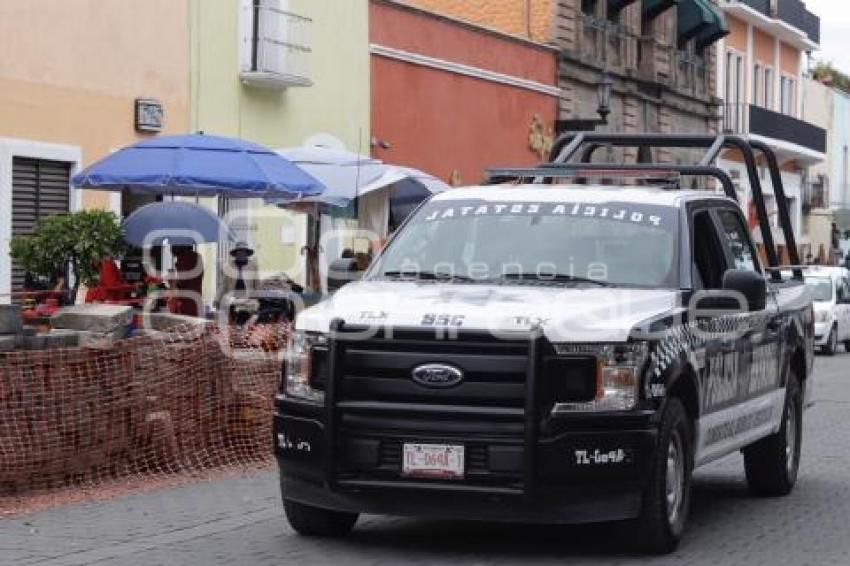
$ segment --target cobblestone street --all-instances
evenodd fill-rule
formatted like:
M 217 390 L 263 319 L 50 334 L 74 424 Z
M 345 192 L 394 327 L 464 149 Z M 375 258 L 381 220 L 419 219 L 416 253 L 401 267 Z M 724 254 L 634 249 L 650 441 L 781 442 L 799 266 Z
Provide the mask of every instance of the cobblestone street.
M 343 541 L 321 541 L 298 537 L 287 527 L 281 507 L 275 475 L 272 471 L 245 477 L 127 496 L 104 502 L 68 506 L 0 521 L 0 550 L 4 564 L 63 566 L 89 564 L 151 565 L 280 564 L 427 564 L 436 563 L 515 564 L 552 563 L 617 564 L 641 561 L 631 556 L 625 537 L 610 525 L 570 528 L 434 522 L 378 517 L 363 517 L 351 537 Z M 695 499 L 688 533 L 680 549 L 670 557 L 651 561 L 658 564 L 826 565 L 850 563 L 850 538 L 846 537 L 850 514 L 850 379 L 846 368 L 850 355 L 842 353 L 834 358 L 818 358 L 816 404 L 806 415 L 803 465 L 797 489 L 788 499 L 751 499 L 745 487 L 741 457 L 733 456 L 698 472 L 695 482 Z

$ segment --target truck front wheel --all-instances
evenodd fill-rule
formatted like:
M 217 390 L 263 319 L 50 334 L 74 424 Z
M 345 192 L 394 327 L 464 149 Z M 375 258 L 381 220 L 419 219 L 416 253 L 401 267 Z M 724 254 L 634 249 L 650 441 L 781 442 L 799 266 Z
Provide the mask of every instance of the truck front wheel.
M 636 541 L 644 551 L 655 554 L 666 554 L 675 550 L 681 540 L 690 506 L 691 492 L 691 479 L 694 457 L 692 424 L 684 407 L 679 399 L 673 398 L 668 401 L 660 427 L 652 478 L 645 494 L 641 514 L 635 524 L 638 537 Z
M 761 496 L 783 496 L 790 493 L 796 482 L 799 467 L 802 439 L 802 423 L 803 409 L 801 388 L 798 380 L 792 371 L 789 378 L 781 427 L 777 433 L 754 444 L 744 450 L 746 476 L 751 493 Z
M 358 518 L 358 514 L 333 511 L 310 506 L 290 500 L 284 498 L 284 507 L 287 519 L 291 527 L 301 535 L 328 538 L 338 538 L 343 537 L 350 533 Z

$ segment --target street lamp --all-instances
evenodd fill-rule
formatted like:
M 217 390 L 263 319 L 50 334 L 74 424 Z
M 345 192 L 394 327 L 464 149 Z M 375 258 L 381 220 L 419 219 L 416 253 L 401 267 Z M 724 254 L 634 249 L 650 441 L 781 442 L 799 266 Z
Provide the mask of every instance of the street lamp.
M 608 117 L 611 113 L 611 100 L 614 81 L 609 73 L 606 71 L 601 74 L 600 79 L 597 85 L 597 97 L 598 105 L 597 112 L 601 118 L 597 119 L 580 119 L 558 120 L 556 124 L 556 130 L 558 134 L 570 131 L 591 131 L 595 130 L 597 126 L 603 126 L 608 124 Z
M 601 121 L 601 125 L 607 125 L 607 118 L 611 111 L 610 107 L 613 84 L 613 80 L 607 72 L 603 72 L 601 79 L 597 87 L 598 107 L 597 112 L 600 116 Z

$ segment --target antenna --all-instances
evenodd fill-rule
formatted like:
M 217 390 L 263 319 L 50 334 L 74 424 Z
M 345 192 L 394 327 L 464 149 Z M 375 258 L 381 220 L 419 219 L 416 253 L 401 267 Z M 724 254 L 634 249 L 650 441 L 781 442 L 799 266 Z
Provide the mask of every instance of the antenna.
M 355 218 L 358 224 L 358 230 L 359 228 L 359 210 L 360 206 L 359 199 L 359 186 L 361 174 L 362 157 L 362 135 L 363 131 L 362 128 L 358 128 L 357 155 L 357 165 L 355 181 L 355 189 L 354 210 Z M 355 244 L 355 232 L 351 232 L 351 249 L 354 250 Z

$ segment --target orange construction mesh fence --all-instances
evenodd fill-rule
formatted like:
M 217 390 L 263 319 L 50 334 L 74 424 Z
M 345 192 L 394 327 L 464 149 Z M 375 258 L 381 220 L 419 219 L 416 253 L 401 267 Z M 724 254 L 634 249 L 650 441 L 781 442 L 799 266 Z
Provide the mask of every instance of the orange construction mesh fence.
M 0 353 L 0 509 L 24 495 L 73 486 L 94 485 L 107 480 L 201 471 L 222 467 L 254 467 L 272 462 L 271 424 L 274 393 L 279 385 L 282 354 L 289 326 L 258 326 L 246 330 L 222 329 L 212 326 L 173 330 L 92 347 Z

